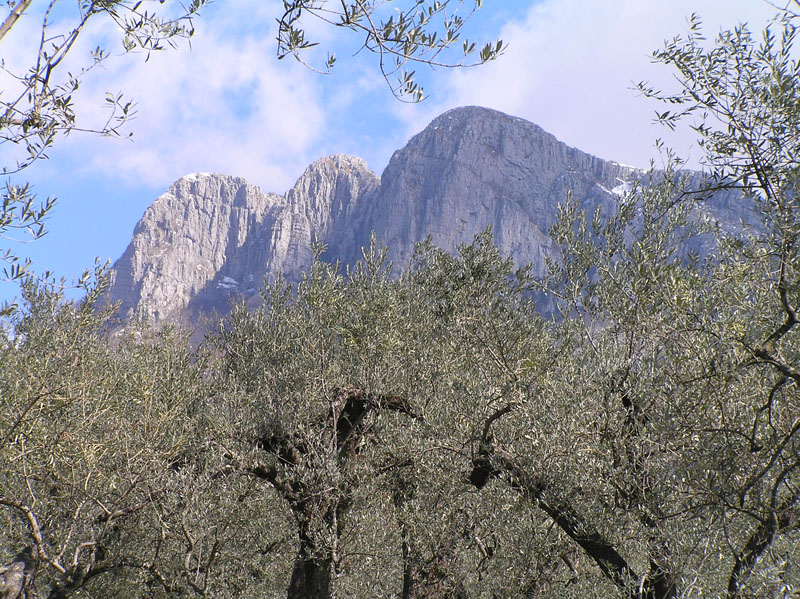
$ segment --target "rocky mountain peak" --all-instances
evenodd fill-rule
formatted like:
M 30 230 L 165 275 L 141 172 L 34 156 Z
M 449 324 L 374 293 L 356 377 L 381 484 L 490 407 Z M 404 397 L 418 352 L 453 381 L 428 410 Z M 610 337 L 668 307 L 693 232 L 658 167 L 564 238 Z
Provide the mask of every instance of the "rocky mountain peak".
M 350 213 L 361 196 L 377 187 L 381 181 L 368 167 L 366 162 L 361 158 L 345 155 L 333 155 L 318 160 L 310 165 L 287 194 L 287 199 L 297 212 L 302 212 L 308 221 L 312 231 L 321 236 L 325 236 L 332 223 L 342 216 Z
M 475 233 L 491 225 L 495 233 L 495 240 L 504 252 L 519 256 L 521 262 L 530 261 L 539 272 L 544 268 L 544 258 L 551 250 L 547 234 L 555 219 L 557 205 L 570 191 L 589 204 L 608 202 L 614 198 L 609 191 L 631 175 L 631 170 L 602 160 L 570 147 L 530 122 L 493 110 L 477 107 L 464 107 L 445 112 L 394 154 L 383 174 L 381 188 L 371 216 L 379 238 L 390 246 L 392 259 L 404 262 L 409 258 L 414 242 L 431 235 L 438 246 L 449 247 L 470 241 Z
M 125 319 L 136 314 L 157 320 L 179 318 L 183 309 L 212 283 L 224 265 L 246 242 L 251 232 L 268 222 L 272 211 L 278 207 L 283 198 L 273 194 L 265 194 L 257 187 L 240 178 L 226 175 L 198 173 L 186 176 L 177 181 L 148 208 L 134 230 L 133 239 L 123 255 L 116 263 L 109 298 L 121 302 L 121 314 Z
M 548 233 L 557 216 L 557 206 L 570 193 L 590 211 L 599 206 L 610 210 L 616 198 L 641 172 L 600 159 L 566 145 L 531 122 L 481 107 L 464 107 L 441 114 L 394 155 L 379 179 L 360 158 L 342 155 L 327 156 L 310 165 L 286 195 L 266 194 L 241 178 L 197 173 L 178 180 L 148 208 L 135 230 L 131 243 L 114 268 L 115 278 L 108 297 L 122 304 L 123 317 L 137 312 L 157 320 L 183 318 L 193 322 L 202 313 L 225 313 L 236 296 L 255 304 L 259 287 L 279 274 L 296 281 L 310 264 L 312 242 L 316 239 L 329 247 L 324 258 L 348 264 L 357 260 L 372 231 L 390 250 L 390 259 L 402 267 L 410 259 L 415 243 L 430 236 L 439 247 L 448 248 L 471 241 L 475 234 L 491 226 L 500 249 L 520 263 L 531 263 L 535 272 L 543 273 L 546 257 L 554 252 Z

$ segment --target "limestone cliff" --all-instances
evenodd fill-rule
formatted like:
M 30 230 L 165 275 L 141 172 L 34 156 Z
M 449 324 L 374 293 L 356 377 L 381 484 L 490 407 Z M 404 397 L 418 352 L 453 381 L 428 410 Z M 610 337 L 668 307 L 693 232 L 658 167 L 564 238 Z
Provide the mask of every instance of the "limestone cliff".
M 280 271 L 293 280 L 311 263 L 310 247 L 314 239 L 324 240 L 334 229 L 335 223 L 348 218 L 361 196 L 377 187 L 378 179 L 360 158 L 333 155 L 312 164 L 285 197 L 263 191 L 241 179 L 225 175 L 200 173 L 186 176 L 175 183 L 148 208 L 134 230 L 132 241 L 114 267 L 113 282 L 108 294 L 110 301 L 121 303 L 121 317 L 128 318 L 135 314 L 158 321 L 167 319 L 192 320 L 201 313 L 223 313 L 228 310 L 232 296 L 252 297 L 262 285 L 265 277 L 270 281 Z
M 552 251 L 547 233 L 555 221 L 558 203 L 563 201 L 569 191 L 587 205 L 609 202 L 615 192 L 633 173 L 632 169 L 599 159 L 568 146 L 532 123 L 483 108 L 468 107 L 450 111 L 440 116 L 392 157 L 382 176 L 381 187 L 367 209 L 362 229 L 374 230 L 380 240 L 391 248 L 391 257 L 402 263 L 406 262 L 416 242 L 430 235 L 437 246 L 448 248 L 470 241 L 476 233 L 491 225 L 499 248 L 522 263 L 532 263 L 536 272 L 543 272 L 544 256 Z
M 393 261 L 402 266 L 411 256 L 415 243 L 430 235 L 438 246 L 450 249 L 491 225 L 499 247 L 520 263 L 531 263 L 537 272 L 543 272 L 545 257 L 553 251 L 547 233 L 557 217 L 557 207 L 570 191 L 587 209 L 610 209 L 615 196 L 642 174 L 632 168 L 599 159 L 570 147 L 532 123 L 488 109 L 469 107 L 445 112 L 394 154 L 380 179 L 358 157 L 332 156 L 313 163 L 285 196 L 268 194 L 238 178 L 222 175 L 192 174 L 178 181 L 148 209 L 134 231 L 132 242 L 114 267 L 115 277 L 108 298 L 121 302 L 124 318 L 137 312 L 157 320 L 182 318 L 190 321 L 205 313 L 225 313 L 233 296 L 254 297 L 263 280 L 271 281 L 279 272 L 291 280 L 297 280 L 310 263 L 312 241 L 317 240 L 329 246 L 325 259 L 354 263 L 373 230 L 381 243 L 389 244 Z
M 258 188 L 237 177 L 199 173 L 184 177 L 175 183 L 148 208 L 134 230 L 131 243 L 114 266 L 114 275 L 109 294 L 111 300 L 121 302 L 121 315 L 128 318 L 135 313 L 158 320 L 180 317 L 189 304 L 210 288 L 217 288 L 221 293 L 235 284 L 241 285 L 224 270 L 227 264 L 235 261 L 242 247 L 256 234 L 272 224 L 284 198 L 273 194 L 265 194 Z

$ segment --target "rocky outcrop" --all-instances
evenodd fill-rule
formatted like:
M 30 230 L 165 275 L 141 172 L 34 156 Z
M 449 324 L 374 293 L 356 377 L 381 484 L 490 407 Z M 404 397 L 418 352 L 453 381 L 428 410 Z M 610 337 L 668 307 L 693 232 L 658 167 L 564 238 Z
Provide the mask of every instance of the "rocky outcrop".
M 431 236 L 435 244 L 447 249 L 471 241 L 475 234 L 491 226 L 500 249 L 521 263 L 531 263 L 534 272 L 543 273 L 546 257 L 554 252 L 547 233 L 557 218 L 557 206 L 570 193 L 588 209 L 612 210 L 615 196 L 625 190 L 642 172 L 597 158 L 562 143 L 532 123 L 488 109 L 467 106 L 444 113 L 393 155 L 381 178 L 370 172 L 363 160 L 348 156 L 331 156 L 313 163 L 285 196 L 267 194 L 239 178 L 222 175 L 193 174 L 178 181 L 148 209 L 134 231 L 132 242 L 115 266 L 109 299 L 121 302 L 123 318 L 136 313 L 157 320 L 182 318 L 194 321 L 202 313 L 225 313 L 233 296 L 244 296 L 254 303 L 263 281 L 272 281 L 279 272 L 289 280 L 297 280 L 310 264 L 312 243 L 317 240 L 329 247 L 324 259 L 352 263 L 360 257 L 360 248 L 368 244 L 371 231 L 390 248 L 390 258 L 402 267 L 410 259 L 416 242 Z M 725 202 L 719 204 L 718 215 L 725 215 Z
M 360 238 L 359 231 L 348 230 L 348 225 L 358 211 L 360 200 L 373 194 L 380 184 L 379 178 L 367 168 L 366 162 L 356 157 L 337 155 L 316 161 L 310 166 L 286 195 L 285 209 L 278 218 L 270 247 L 270 254 L 265 263 L 264 275 L 270 280 L 280 271 L 290 280 L 296 279 L 311 263 L 311 243 L 315 241 L 327 244 L 334 240 L 345 237 Z
M 199 173 L 184 177 L 175 183 L 148 208 L 134 230 L 132 241 L 115 265 L 112 283 L 108 293 L 111 300 L 121 302 L 121 316 L 128 318 L 134 314 L 159 320 L 180 317 L 184 309 L 210 288 L 217 287 L 222 292 L 232 285 L 242 284 L 225 271 L 226 264 L 237 261 L 238 254 L 253 234 L 271 225 L 283 199 L 275 194 L 265 194 L 258 188 L 237 177 Z
M 406 147 L 394 154 L 383 174 L 381 187 L 369 207 L 364 228 L 374 230 L 380 240 L 391 248 L 391 257 L 401 263 L 407 262 L 416 242 L 430 235 L 437 246 L 448 248 L 471 241 L 475 234 L 491 225 L 498 248 L 523 263 L 532 263 L 535 271 L 543 272 L 545 256 L 552 251 L 547 233 L 555 221 L 558 205 L 571 190 L 582 202 L 592 206 L 610 202 L 616 189 L 635 173 L 629 168 L 597 158 L 570 147 L 530 122 L 483 108 L 468 107 L 449 111 L 438 117 L 422 132 L 410 140 Z
M 264 278 L 271 281 L 279 271 L 294 279 L 310 264 L 312 240 L 327 238 L 340 220 L 348 218 L 357 205 L 357 200 L 377 187 L 379 180 L 360 158 L 333 155 L 312 164 L 285 197 L 263 191 L 240 178 L 225 175 L 199 173 L 186 176 L 175 183 L 148 208 L 134 230 L 132 241 L 113 269 L 113 279 L 108 295 L 110 301 L 121 303 L 120 315 L 127 319 L 134 315 L 155 320 L 194 320 L 199 314 L 224 313 L 229 309 L 232 296 L 253 296 L 262 285 Z

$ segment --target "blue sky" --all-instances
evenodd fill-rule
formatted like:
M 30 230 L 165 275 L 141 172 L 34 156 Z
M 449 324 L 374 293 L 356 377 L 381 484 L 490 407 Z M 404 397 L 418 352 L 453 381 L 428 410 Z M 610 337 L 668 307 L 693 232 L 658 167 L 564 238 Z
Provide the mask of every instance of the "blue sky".
M 354 41 L 338 31 L 311 27 L 323 49 L 335 51 L 340 60 L 331 75 L 318 75 L 290 59 L 275 59 L 274 23 L 281 4 L 274 0 L 216 1 L 196 21 L 197 32 L 190 45 L 151 55 L 122 55 L 120 43 L 103 27 L 89 31 L 71 56 L 77 68 L 98 42 L 105 42 L 113 55 L 103 68 L 89 73 L 75 102 L 85 123 L 102 118 L 104 93 L 122 91 L 137 103 L 137 118 L 130 123 L 133 141 L 77 134 L 60 140 L 48 159 L 23 173 L 41 197 L 55 195 L 59 200 L 44 239 L 14 249 L 33 258 L 35 271 L 47 268 L 69 279 L 93 264 L 95 257 L 114 261 L 122 254 L 144 209 L 176 179 L 193 172 L 220 172 L 242 176 L 265 190 L 283 194 L 311 161 L 336 152 L 362 156 L 379 175 L 392 153 L 442 111 L 461 105 L 483 105 L 531 120 L 569 144 L 598 156 L 644 167 L 654 155 L 653 142 L 661 137 L 690 159 L 697 156 L 690 133 L 672 135 L 652 124 L 655 106 L 636 96 L 632 84 L 644 79 L 668 89 L 672 74 L 663 66 L 651 64 L 649 54 L 667 38 L 686 32 L 686 17 L 694 11 L 702 17 L 708 35 L 743 21 L 759 31 L 775 11 L 763 0 L 487 0 L 470 27 L 470 35 L 478 41 L 500 38 L 509 45 L 506 54 L 494 63 L 474 69 L 424 72 L 427 100 L 415 106 L 395 101 L 378 73 L 375 58 L 363 52 L 353 58 Z M 29 65 L 38 24 L 34 13 L 25 16 L 0 45 L 0 55 L 8 64 Z M 0 283 L 0 302 L 16 295 L 15 284 Z M 7 147 L 0 152 L 2 161 L 13 159 Z

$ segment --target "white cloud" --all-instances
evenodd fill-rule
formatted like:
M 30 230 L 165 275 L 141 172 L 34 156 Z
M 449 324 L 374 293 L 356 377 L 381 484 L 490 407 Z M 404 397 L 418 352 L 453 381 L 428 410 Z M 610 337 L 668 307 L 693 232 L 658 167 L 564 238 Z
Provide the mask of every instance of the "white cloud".
M 270 190 L 284 191 L 309 161 L 329 152 L 348 151 L 362 155 L 379 171 L 390 154 L 439 113 L 455 106 L 476 104 L 492 107 L 534 121 L 567 143 L 603 157 L 643 166 L 652 155 L 655 137 L 666 137 L 682 155 L 692 152 L 690 138 L 669 138 L 665 130 L 651 124 L 655 106 L 637 97 L 631 86 L 640 79 L 669 84 L 670 70 L 650 63 L 649 55 L 664 39 L 686 31 L 686 16 L 694 11 L 704 18 L 709 34 L 742 20 L 760 27 L 773 10 L 760 0 L 604 0 L 543 0 L 530 4 L 517 2 L 502 6 L 515 19 L 504 26 L 499 35 L 510 47 L 497 62 L 476 69 L 435 72 L 426 88 L 434 97 L 418 107 L 394 102 L 376 70 L 375 60 L 364 52 L 355 60 L 346 55 L 330 77 L 320 77 L 292 60 L 275 61 L 274 18 L 281 13 L 277 0 L 238 0 L 235 7 L 212 4 L 196 22 L 198 30 L 191 48 L 152 54 L 147 63 L 141 55 L 114 56 L 103 69 L 91 73 L 77 98 L 80 114 L 101 123 L 106 114 L 101 107 L 105 91 L 123 91 L 137 102 L 137 117 L 131 124 L 134 142 L 77 135 L 59 143 L 56 157 L 78 176 L 114 178 L 133 185 L 165 186 L 187 172 L 218 171 L 241 175 Z M 100 39 L 119 54 L 119 36 L 108 24 L 81 37 L 81 46 L 72 52 L 70 70 L 78 69 L 88 59 L 88 52 Z M 34 38 L 39 23 L 32 17 L 13 30 L 18 39 L 5 45 L 4 57 L 23 65 L 30 53 L 22 42 Z M 354 40 L 310 20 L 309 36 L 353 50 Z M 481 13 L 498 20 L 488 3 Z M 476 38 L 492 37 L 495 32 L 477 32 Z
M 212 171 L 240 175 L 273 191 L 288 188 L 308 158 L 324 124 L 318 77 L 292 60 L 276 61 L 269 52 L 274 51 L 274 30 L 263 25 L 273 23 L 277 4 L 246 0 L 234 11 L 217 10 L 196 20 L 197 31 L 190 48 L 152 53 L 147 61 L 142 53 L 112 57 L 102 71 L 92 72 L 76 101 L 78 112 L 96 126 L 108 116 L 101 106 L 106 92 L 122 91 L 136 103 L 136 116 L 127 127 L 134 132 L 133 140 L 112 140 L 83 135 L 73 136 L 59 145 L 59 159 L 74 155 L 73 167 L 84 176 L 105 176 L 130 183 L 165 186 L 189 171 Z M 82 50 L 88 51 L 99 35 L 108 36 L 108 32 L 96 31 L 84 38 Z
M 672 84 L 670 68 L 651 63 L 650 55 L 664 40 L 686 32 L 688 16 L 694 11 L 702 17 L 707 35 L 713 36 L 722 28 L 749 21 L 753 30 L 760 30 L 774 12 L 773 8 L 757 0 L 605 0 L 599 3 L 580 0 L 543 0 L 534 4 L 520 20 L 505 25 L 499 35 L 510 47 L 498 61 L 476 69 L 453 72 L 444 86 L 436 90 L 438 100 L 420 110 L 399 107 L 396 114 L 408 123 L 408 132 L 417 131 L 438 113 L 455 106 L 483 105 L 531 120 L 569 144 L 604 158 L 645 167 L 654 153 L 654 139 L 663 138 L 683 156 L 698 159 L 691 134 L 676 136 L 651 122 L 658 105 L 640 98 L 631 88 L 642 79 L 667 88 Z

